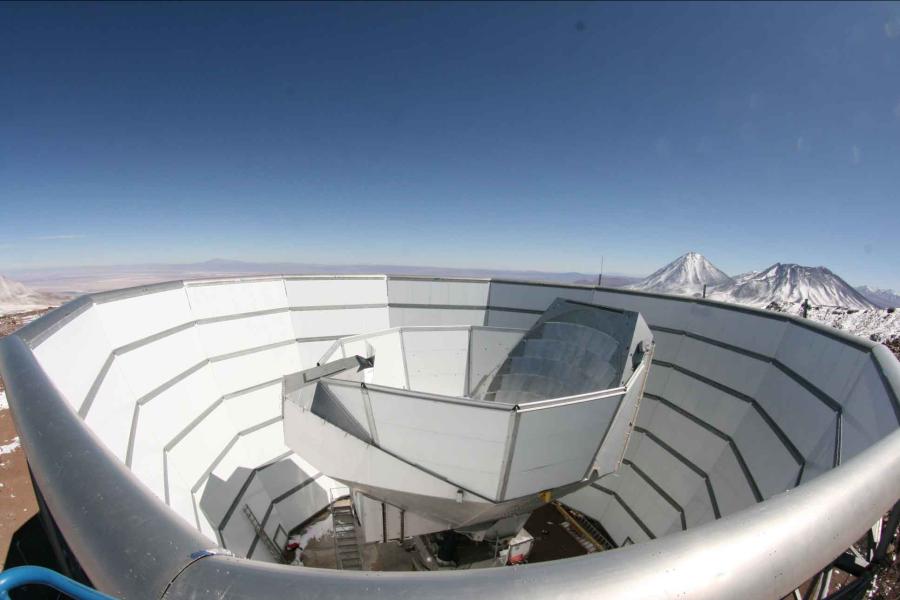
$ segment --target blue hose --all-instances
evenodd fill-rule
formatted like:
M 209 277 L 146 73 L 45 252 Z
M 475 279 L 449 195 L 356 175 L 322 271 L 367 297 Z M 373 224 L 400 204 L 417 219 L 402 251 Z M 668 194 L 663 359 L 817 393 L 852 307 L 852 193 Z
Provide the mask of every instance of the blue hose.
M 9 591 L 22 586 L 35 584 L 48 586 L 71 597 L 76 600 L 115 600 L 114 598 L 66 577 L 59 573 L 46 568 L 33 566 L 19 566 L 0 573 L 0 600 L 9 600 Z

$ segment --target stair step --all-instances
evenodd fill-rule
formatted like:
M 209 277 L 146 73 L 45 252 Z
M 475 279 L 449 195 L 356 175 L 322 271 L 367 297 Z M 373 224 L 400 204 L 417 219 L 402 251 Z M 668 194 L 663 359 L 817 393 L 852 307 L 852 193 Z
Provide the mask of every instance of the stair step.
M 363 569 L 363 564 L 359 546 L 357 529 L 358 525 L 351 505 L 347 505 L 344 499 L 339 506 L 334 500 L 331 505 L 331 510 L 336 563 L 339 569 L 359 571 Z

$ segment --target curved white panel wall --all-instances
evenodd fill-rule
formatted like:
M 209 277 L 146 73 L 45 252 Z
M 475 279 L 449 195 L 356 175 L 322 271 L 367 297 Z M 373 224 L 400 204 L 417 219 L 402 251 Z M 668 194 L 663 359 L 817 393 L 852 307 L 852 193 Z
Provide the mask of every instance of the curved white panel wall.
M 653 330 L 657 348 L 636 430 L 620 473 L 566 499 L 600 521 L 617 543 L 638 542 L 731 513 L 815 477 L 897 429 L 900 409 L 873 356 L 872 345 L 759 311 L 615 290 L 497 281 L 368 276 L 364 277 L 284 277 L 174 283 L 96 295 L 71 305 L 69 314 L 32 343 L 36 357 L 57 388 L 105 444 L 182 517 L 215 541 L 221 533 L 198 506 L 211 475 L 225 482 L 240 468 L 254 470 L 289 457 L 281 438 L 279 377 L 314 365 L 339 337 L 410 325 L 470 325 L 527 329 L 553 300 L 560 297 L 639 311 Z M 420 364 L 407 365 L 415 385 L 446 386 L 449 393 L 459 393 L 452 352 L 442 359 L 446 374 L 429 362 L 423 345 Z M 291 526 L 312 499 L 278 502 L 266 527 Z M 514 334 L 505 342 L 471 337 L 472 351 L 503 354 Z M 407 374 L 398 369 L 391 384 L 404 388 Z M 416 335 L 397 338 L 406 344 L 416 357 Z M 469 388 L 485 374 L 469 373 Z M 280 491 L 267 490 L 272 507 Z M 366 354 L 348 344 L 344 353 Z M 323 490 L 330 484 L 320 479 L 314 484 Z M 391 353 L 387 344 L 375 353 Z

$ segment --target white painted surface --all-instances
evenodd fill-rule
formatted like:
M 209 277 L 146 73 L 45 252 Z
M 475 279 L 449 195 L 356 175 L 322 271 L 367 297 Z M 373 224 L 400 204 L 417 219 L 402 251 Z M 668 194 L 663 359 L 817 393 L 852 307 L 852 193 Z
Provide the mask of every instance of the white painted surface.
M 73 318 L 37 347 L 34 354 L 69 402 L 79 409 L 113 349 L 198 319 L 229 319 L 204 323 L 158 339 L 116 357 L 100 383 L 86 422 L 119 458 L 125 459 L 135 403 L 139 398 L 157 394 L 141 411 L 134 442 L 134 470 L 156 493 L 163 494 L 162 447 L 218 398 L 313 365 L 333 342 L 292 343 L 212 362 L 181 382 L 161 390 L 171 379 L 212 358 L 300 337 L 340 335 L 401 325 L 493 325 L 527 329 L 538 314 L 493 310 L 485 316 L 485 304 L 540 311 L 560 296 L 641 311 L 651 325 L 679 329 L 778 360 L 844 405 L 842 454 L 845 460 L 897 428 L 897 418 L 869 354 L 814 331 L 773 318 L 708 305 L 605 291 L 498 283 L 340 278 L 279 278 L 199 284 L 101 303 Z M 656 358 L 674 363 L 757 400 L 807 459 L 804 481 L 828 469 L 833 455 L 834 416 L 813 394 L 767 362 L 691 337 L 656 331 Z M 765 497 L 791 485 L 798 468 L 781 443 L 747 403 L 686 375 L 656 364 L 647 382 L 648 388 L 733 438 Z M 226 400 L 169 452 L 170 498 L 174 509 L 191 523 L 195 522 L 191 489 L 236 433 L 280 414 L 280 386 L 272 384 Z M 729 445 L 705 429 L 653 400 L 644 400 L 639 422 L 708 473 L 723 515 L 756 502 Z M 711 518 L 705 483 L 694 474 L 674 477 L 678 463 L 645 439 L 634 450 L 637 463 L 684 506 L 689 526 Z M 240 437 L 218 461 L 215 471 L 225 476 L 240 465 L 254 468 L 286 451 L 278 423 Z M 417 386 L 437 386 L 456 394 L 458 363 L 453 349 L 448 360 L 417 341 L 410 343 L 415 357 L 409 373 Z M 382 359 L 370 376 L 385 385 L 404 387 L 408 371 L 402 366 L 400 334 L 358 343 L 348 354 L 373 350 Z M 597 490 L 575 494 L 619 541 L 647 539 L 617 503 Z M 627 469 L 614 479 L 622 494 L 650 495 Z M 372 304 L 382 308 L 288 311 L 294 308 Z M 418 368 L 423 375 L 442 365 L 449 369 L 428 384 L 411 372 Z M 393 304 L 464 305 L 467 309 L 383 307 Z M 634 510 L 653 512 L 657 500 L 635 500 Z M 474 333 L 473 342 L 481 338 L 499 340 L 502 334 Z M 671 530 L 671 514 L 653 525 Z M 479 464 L 466 462 L 477 485 Z M 500 341 L 485 353 L 504 354 Z M 264 315 L 229 318 L 258 311 L 275 311 Z M 407 339 L 428 340 L 426 335 L 411 334 Z M 425 458 L 439 466 L 439 454 Z M 392 417 L 402 426 L 405 414 Z
M 33 352 L 50 379 L 77 411 L 82 405 L 97 375 L 108 358 L 113 348 L 108 339 L 98 312 L 95 306 L 89 308 L 77 316 L 39 345 Z
M 453 396 L 463 396 L 466 389 L 466 371 L 468 359 L 468 351 L 469 333 L 467 329 L 447 330 L 443 331 L 404 329 L 402 333 L 406 365 L 408 373 L 410 389 L 437 394 Z

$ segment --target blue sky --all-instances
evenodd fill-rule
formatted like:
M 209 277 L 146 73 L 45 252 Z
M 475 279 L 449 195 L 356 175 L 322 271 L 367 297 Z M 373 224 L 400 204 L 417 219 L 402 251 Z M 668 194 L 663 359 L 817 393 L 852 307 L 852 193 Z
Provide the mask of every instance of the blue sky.
M 0 5 L 0 268 L 229 259 L 596 271 L 604 254 L 607 271 L 645 274 L 688 250 L 700 251 L 730 274 L 764 267 L 776 261 L 828 266 L 855 284 L 900 286 L 900 4 L 445 4 L 5 4 Z

